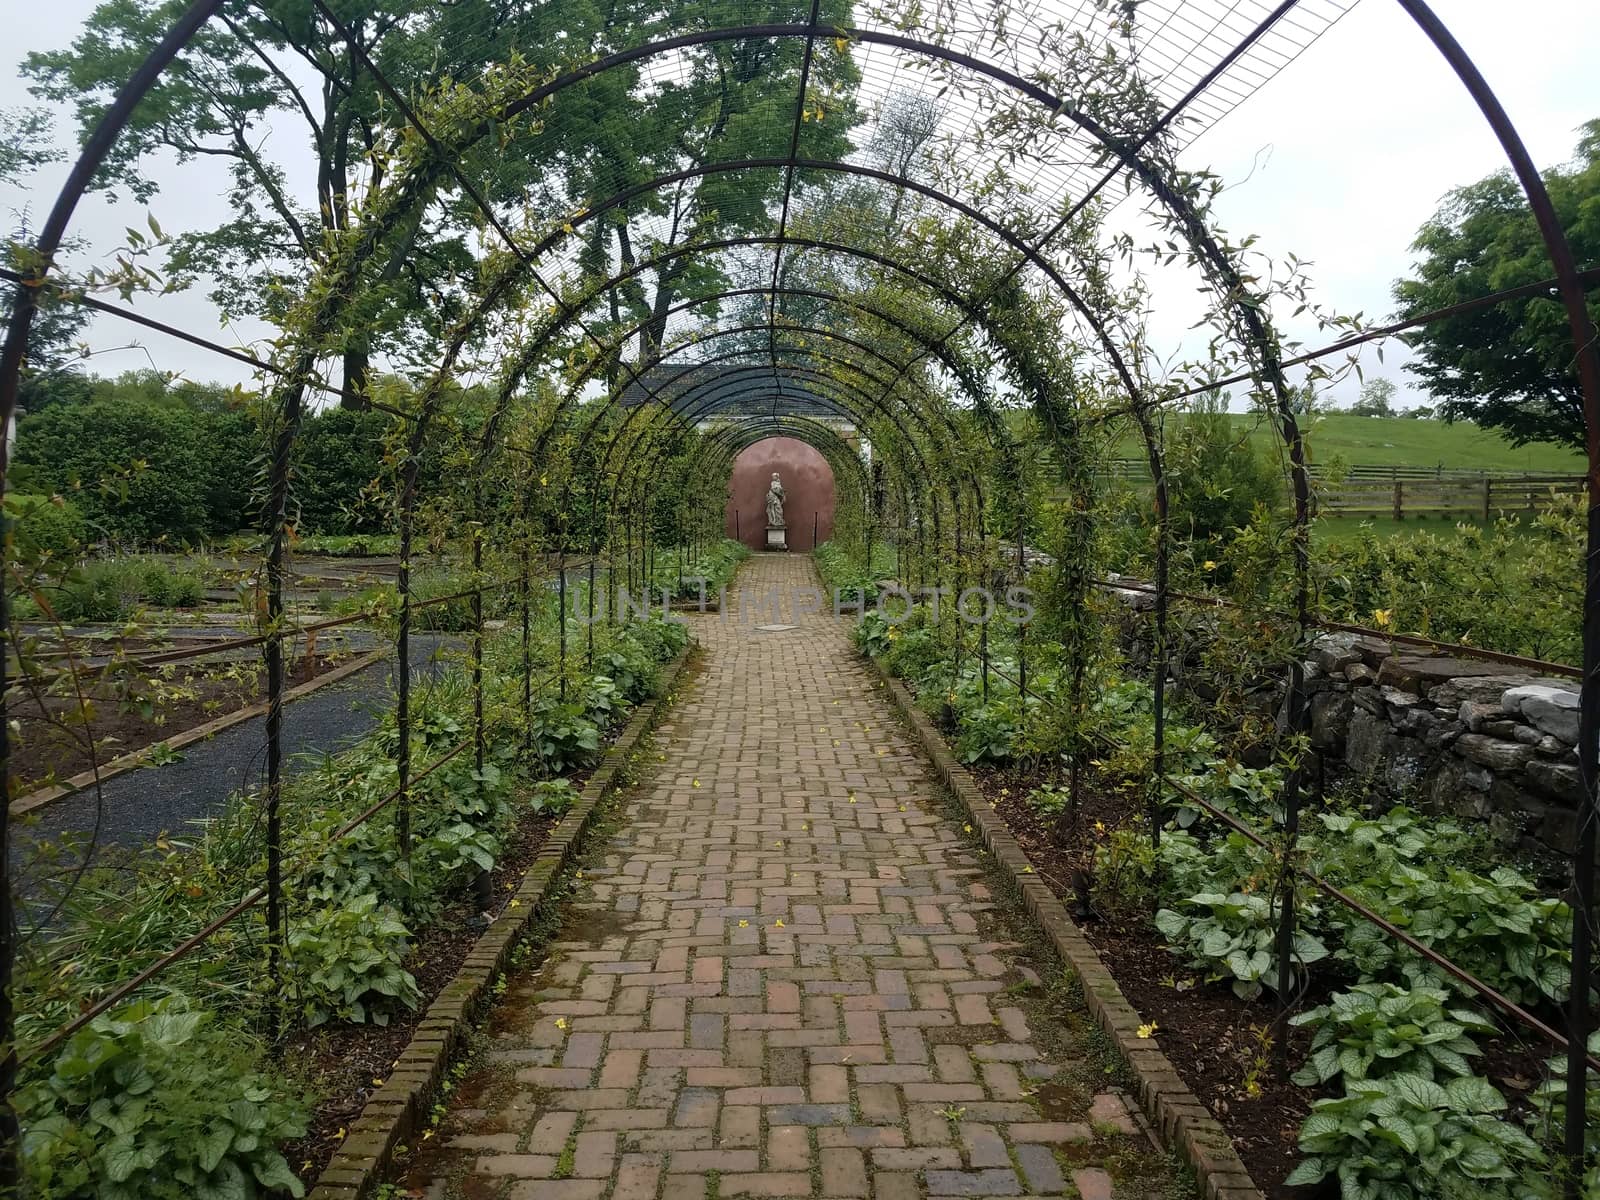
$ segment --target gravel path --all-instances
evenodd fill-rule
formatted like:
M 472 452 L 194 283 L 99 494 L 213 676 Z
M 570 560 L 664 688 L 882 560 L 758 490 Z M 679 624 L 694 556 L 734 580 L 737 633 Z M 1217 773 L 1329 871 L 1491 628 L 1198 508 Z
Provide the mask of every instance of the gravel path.
M 180 831 L 188 823 L 216 813 L 233 792 L 263 785 L 265 773 L 265 717 L 260 715 L 185 749 L 182 761 L 128 772 L 104 783 L 98 796 L 90 789 L 48 805 L 18 829 L 12 856 L 13 870 L 20 870 L 30 857 L 30 839 L 56 840 L 66 834 L 90 834 L 98 823 L 97 846 L 136 846 L 150 843 L 159 833 Z M 295 758 L 339 751 L 376 726 L 379 713 L 393 704 L 394 663 L 389 659 L 291 703 L 285 708 L 284 747 L 290 774 L 301 765 Z M 443 668 L 449 647 L 462 645 L 458 636 L 413 634 L 414 677 L 431 678 Z

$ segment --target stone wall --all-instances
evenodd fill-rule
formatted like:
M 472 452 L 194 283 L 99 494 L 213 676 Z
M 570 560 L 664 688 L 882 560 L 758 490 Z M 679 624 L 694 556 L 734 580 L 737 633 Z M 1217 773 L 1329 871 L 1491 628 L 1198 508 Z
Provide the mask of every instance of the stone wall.
M 1335 632 L 1318 637 L 1306 669 L 1312 721 L 1311 740 L 1329 782 L 1342 776 L 1364 781 L 1381 796 L 1490 823 L 1506 843 L 1527 850 L 1570 857 L 1575 848 L 1580 785 L 1577 756 L 1579 690 L 1576 679 L 1543 677 L 1505 664 L 1421 652 L 1379 639 Z M 1149 624 L 1141 616 L 1126 623 L 1126 641 L 1147 658 Z M 1133 615 L 1148 609 L 1153 599 L 1146 593 L 1116 590 Z M 1280 709 L 1283 687 L 1268 701 Z

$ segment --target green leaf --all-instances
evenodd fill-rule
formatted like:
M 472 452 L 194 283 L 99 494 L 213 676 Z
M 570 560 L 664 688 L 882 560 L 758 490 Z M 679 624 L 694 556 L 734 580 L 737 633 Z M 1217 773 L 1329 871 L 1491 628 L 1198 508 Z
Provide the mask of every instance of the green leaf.
M 1427 1110 L 1452 1107 L 1451 1099 L 1445 1089 L 1432 1081 L 1415 1074 L 1402 1073 L 1389 1077 L 1384 1081 L 1389 1094 L 1415 1108 Z
M 1378 1124 L 1379 1128 L 1388 1133 L 1408 1152 L 1415 1153 L 1419 1144 L 1417 1135 L 1410 1122 L 1399 1116 L 1387 1116 L 1379 1119 Z
M 1317 1183 L 1324 1179 L 1331 1169 L 1322 1159 L 1313 1157 L 1301 1161 L 1285 1180 L 1285 1186 L 1302 1186 Z
M 1444 1085 L 1443 1092 L 1448 1106 L 1464 1112 L 1475 1113 L 1486 1113 L 1502 1111 L 1506 1106 L 1505 1098 L 1489 1081 L 1481 1077 L 1469 1075 L 1452 1079 Z

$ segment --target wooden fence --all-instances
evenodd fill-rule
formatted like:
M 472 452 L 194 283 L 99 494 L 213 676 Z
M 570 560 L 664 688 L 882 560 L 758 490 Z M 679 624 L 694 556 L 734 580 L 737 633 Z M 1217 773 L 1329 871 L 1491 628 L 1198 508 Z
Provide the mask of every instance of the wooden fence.
M 1502 512 L 1533 512 L 1550 504 L 1553 495 L 1581 492 L 1584 482 L 1582 476 L 1534 476 L 1504 477 L 1484 476 L 1477 479 L 1349 479 L 1317 489 L 1316 502 L 1319 512 L 1373 517 L 1386 516 L 1396 520 L 1427 514 L 1471 514 L 1487 521 Z
M 1585 480 L 1581 475 L 1516 473 L 1454 468 L 1370 464 L 1345 468 L 1337 482 L 1313 479 L 1316 509 L 1322 513 L 1400 519 L 1428 514 L 1472 515 L 1486 521 L 1503 512 L 1534 512 L 1551 504 L 1552 496 L 1582 492 Z M 1150 483 L 1148 461 L 1137 458 L 1105 459 L 1095 473 L 1102 479 L 1115 479 L 1138 485 Z

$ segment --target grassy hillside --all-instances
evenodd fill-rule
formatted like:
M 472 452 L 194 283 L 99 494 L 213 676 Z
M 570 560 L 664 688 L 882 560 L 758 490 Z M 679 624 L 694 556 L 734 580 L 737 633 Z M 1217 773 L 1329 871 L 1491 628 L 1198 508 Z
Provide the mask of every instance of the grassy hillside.
M 1534 473 L 1583 473 L 1584 459 L 1577 451 L 1546 443 L 1515 447 L 1497 434 L 1468 423 L 1447 424 L 1441 421 L 1366 417 L 1337 413 L 1318 417 L 1308 436 L 1314 463 L 1328 464 L 1336 457 L 1348 465 L 1394 465 L 1474 469 Z M 1236 415 L 1234 421 L 1241 427 L 1253 427 L 1253 437 L 1275 446 L 1279 435 L 1256 416 Z M 1135 434 L 1129 434 L 1120 445 L 1117 454 L 1134 458 L 1143 452 Z

